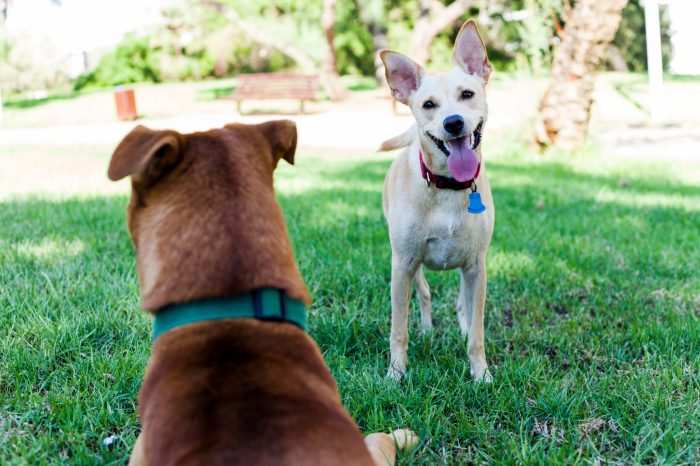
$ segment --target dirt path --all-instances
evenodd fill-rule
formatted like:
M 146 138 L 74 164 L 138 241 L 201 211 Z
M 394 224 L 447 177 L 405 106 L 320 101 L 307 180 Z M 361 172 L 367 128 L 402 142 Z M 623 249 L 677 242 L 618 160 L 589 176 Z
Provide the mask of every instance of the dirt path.
M 405 130 L 414 122 L 405 106 L 399 105 L 399 114 L 395 115 L 385 90 L 353 92 L 348 100 L 338 104 L 325 101 L 310 103 L 307 115 L 285 114 L 296 110 L 297 102 L 244 102 L 244 110 L 252 113 L 237 115 L 233 101 L 201 98 L 216 89 L 222 82 L 136 86 L 137 104 L 143 117 L 136 122 L 118 122 L 114 115 L 114 105 L 111 92 L 95 93 L 72 99 L 54 101 L 28 110 L 7 112 L 4 128 L 0 126 L 0 146 L 37 145 L 64 146 L 98 145 L 113 146 L 138 123 L 154 128 L 171 128 L 184 132 L 203 130 L 233 122 L 255 123 L 274 118 L 290 118 L 298 124 L 300 146 L 311 147 L 375 150 L 383 140 Z M 700 81 L 666 84 L 663 101 L 663 122 L 653 121 L 646 111 L 646 85 L 641 78 L 608 74 L 598 80 L 591 122 L 591 137 L 602 146 L 603 155 L 634 157 L 700 157 L 700 112 L 688 102 L 700 102 Z M 487 129 L 490 137 L 527 137 L 535 117 L 539 96 L 544 88 L 545 82 L 504 77 L 490 84 L 489 94 L 490 116 Z

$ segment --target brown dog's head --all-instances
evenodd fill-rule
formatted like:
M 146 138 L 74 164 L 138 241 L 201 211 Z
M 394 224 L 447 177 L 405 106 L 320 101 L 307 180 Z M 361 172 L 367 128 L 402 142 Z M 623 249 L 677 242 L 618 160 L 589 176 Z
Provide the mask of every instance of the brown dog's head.
M 136 248 L 143 307 L 153 312 L 169 304 L 208 298 L 228 297 L 262 287 L 283 288 L 290 296 L 308 303 L 308 294 L 295 263 L 281 210 L 274 195 L 272 173 L 281 158 L 293 164 L 297 138 L 295 123 L 283 119 L 255 125 L 232 124 L 220 129 L 184 135 L 170 130 L 155 131 L 139 125 L 127 135 L 114 151 L 108 170 L 108 178 L 115 181 L 131 175 L 132 193 L 127 215 L 128 228 Z

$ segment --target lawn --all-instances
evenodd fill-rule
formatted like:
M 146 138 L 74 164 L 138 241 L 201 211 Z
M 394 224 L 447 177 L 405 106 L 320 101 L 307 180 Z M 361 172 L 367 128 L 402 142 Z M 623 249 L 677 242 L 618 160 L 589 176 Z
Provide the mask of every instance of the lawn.
M 310 313 L 310 332 L 321 347 L 347 407 L 364 433 L 412 427 L 423 441 L 414 453 L 401 457 L 401 464 L 698 464 L 700 452 L 700 161 L 603 160 L 592 147 L 574 156 L 538 155 L 513 142 L 486 143 L 487 162 L 497 210 L 496 227 L 487 262 L 489 276 L 486 321 L 486 353 L 495 381 L 488 386 L 470 380 L 465 341 L 460 338 L 455 312 L 458 284 L 457 272 L 427 273 L 432 288 L 435 331 L 421 336 L 416 302 L 411 305 L 409 374 L 400 385 L 383 379 L 388 364 L 390 252 L 381 206 L 381 186 L 391 158 L 368 153 L 329 153 L 301 149 L 296 167 L 281 166 L 275 180 L 300 268 L 314 300 Z M 150 317 L 140 310 L 133 252 L 125 226 L 126 188 L 100 194 L 41 194 L 0 197 L 0 464 L 123 464 L 139 430 L 135 399 L 150 352 Z M 96 150 L 87 158 L 107 162 L 110 149 Z M 18 151 L 1 149 L 0 166 Z M 71 154 L 34 153 L 39 161 Z

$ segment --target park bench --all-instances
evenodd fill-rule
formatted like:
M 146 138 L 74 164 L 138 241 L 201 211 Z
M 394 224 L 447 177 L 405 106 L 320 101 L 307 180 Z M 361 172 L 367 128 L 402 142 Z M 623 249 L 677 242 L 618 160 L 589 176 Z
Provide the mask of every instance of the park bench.
M 308 100 L 315 100 L 320 81 L 318 75 L 312 75 L 285 72 L 281 73 L 268 73 L 242 74 L 238 76 L 238 85 L 230 98 L 237 101 L 237 110 L 241 114 L 241 101 L 246 100 L 267 100 L 290 99 L 300 101 L 300 113 L 304 114 L 304 103 Z

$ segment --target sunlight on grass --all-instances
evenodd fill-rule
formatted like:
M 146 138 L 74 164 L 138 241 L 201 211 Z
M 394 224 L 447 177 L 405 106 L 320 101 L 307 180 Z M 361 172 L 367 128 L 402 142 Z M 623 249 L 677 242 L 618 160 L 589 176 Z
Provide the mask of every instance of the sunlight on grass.
M 601 189 L 595 197 L 596 201 L 619 204 L 634 207 L 673 207 L 690 211 L 700 211 L 700 196 L 690 196 L 678 194 L 648 193 L 628 192 L 613 191 L 606 189 Z
M 296 166 L 281 163 L 274 178 L 299 267 L 313 298 L 308 325 L 338 383 L 343 401 L 364 432 L 390 430 L 398 426 L 414 428 L 424 443 L 398 464 L 592 464 L 602 457 L 628 464 L 652 463 L 691 464 L 697 459 L 700 380 L 696 367 L 700 352 L 700 258 L 695 245 L 700 244 L 700 187 L 687 181 L 700 173 L 697 160 L 675 161 L 676 169 L 661 171 L 659 161 L 604 159 L 593 147 L 572 156 L 535 153 L 523 145 L 507 141 L 489 147 L 486 160 L 496 206 L 496 225 L 487 261 L 486 352 L 495 379 L 492 385 L 477 384 L 470 379 L 466 340 L 461 337 L 454 310 L 460 281 L 456 272 L 429 272 L 435 329 L 431 334 L 420 333 L 417 302 L 411 303 L 409 373 L 401 386 L 385 380 L 390 322 L 390 247 L 381 205 L 382 183 L 394 154 L 299 149 Z M 139 430 L 135 399 L 150 351 L 150 317 L 140 309 L 133 248 L 124 225 L 129 182 L 109 183 L 104 174 L 111 148 L 55 151 L 18 148 L 0 154 L 0 181 L 0 274 L 0 439 L 13 447 L 0 452 L 0 464 L 124 464 Z M 101 441 L 114 434 L 116 443 L 110 450 Z
M 85 249 L 84 243 L 80 240 L 63 241 L 45 238 L 39 243 L 32 243 L 28 241 L 16 244 L 16 250 L 19 256 L 46 261 L 53 260 L 64 257 L 73 257 L 82 254 Z
M 276 188 L 279 192 L 287 194 L 303 194 L 309 192 L 322 190 L 327 192 L 331 197 L 333 192 L 343 191 L 349 189 L 365 191 L 369 193 L 382 189 L 382 183 L 376 182 L 372 183 L 368 182 L 348 182 L 341 180 L 331 180 L 323 177 L 288 180 L 282 180 L 278 177 L 275 183 Z
M 535 262 L 529 254 L 516 252 L 490 251 L 488 255 L 489 272 L 494 275 L 507 274 L 511 274 L 530 273 L 534 271 L 536 266 Z
M 126 180 L 115 183 L 108 180 L 106 174 L 109 157 L 113 148 L 109 147 L 58 147 L 38 146 L 6 147 L 0 147 L 0 200 L 22 197 L 38 197 L 54 199 L 123 193 L 128 193 L 130 183 Z

